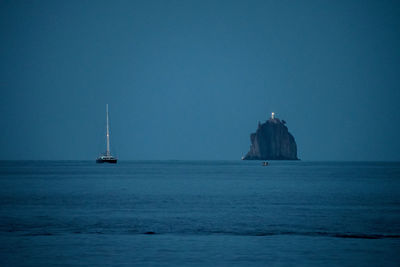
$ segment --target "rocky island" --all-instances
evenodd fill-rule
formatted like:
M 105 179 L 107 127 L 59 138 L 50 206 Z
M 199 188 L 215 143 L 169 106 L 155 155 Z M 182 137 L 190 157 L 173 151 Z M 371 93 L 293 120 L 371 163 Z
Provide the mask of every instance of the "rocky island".
M 297 155 L 297 146 L 294 138 L 289 132 L 286 126 L 286 122 L 275 117 L 275 113 L 272 113 L 271 118 L 264 123 L 263 124 L 259 123 L 256 132 L 250 135 L 251 143 L 250 150 L 243 158 L 243 160 L 298 160 Z

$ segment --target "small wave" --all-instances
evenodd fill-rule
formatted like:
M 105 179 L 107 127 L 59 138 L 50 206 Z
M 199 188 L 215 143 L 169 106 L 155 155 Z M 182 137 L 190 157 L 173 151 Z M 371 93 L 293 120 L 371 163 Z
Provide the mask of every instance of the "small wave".
M 365 239 L 374 239 L 393 238 L 400 238 L 400 235 L 396 235 L 374 234 L 369 234 L 347 233 L 342 233 L 320 232 L 265 232 L 267 233 L 259 232 L 249 234 L 252 236 L 266 236 L 283 235 L 287 235 L 308 236 L 316 236 L 327 237 L 344 238 Z
M 374 235 L 356 234 L 335 234 L 332 236 L 340 238 L 347 238 L 364 239 L 375 239 L 392 238 L 400 238 L 400 235 Z
M 209 234 L 214 235 L 226 235 L 249 236 L 280 236 L 284 235 L 289 236 L 305 236 L 324 237 L 343 238 L 366 239 L 375 239 L 396 238 L 400 238 L 400 235 L 392 234 L 374 234 L 346 233 L 324 232 L 304 232 L 298 231 L 300 232 L 290 231 L 271 231 L 267 232 L 259 231 L 247 231 L 243 232 L 237 231 L 239 232 L 233 231 L 204 231 L 192 233 L 188 232 L 182 234 L 196 234 L 205 235 Z
M 52 236 L 55 234 L 48 232 L 44 232 L 42 233 L 28 233 L 21 235 L 24 236 Z
M 202 236 L 209 235 L 246 236 L 260 237 L 277 236 L 298 236 L 321 237 L 326 237 L 350 239 L 396 239 L 400 238 L 400 234 L 386 234 L 364 233 L 339 232 L 319 231 L 264 231 L 260 230 L 254 231 L 250 230 L 246 231 L 236 230 L 231 231 L 227 230 L 211 229 L 172 231 L 145 231 L 138 229 L 126 231 L 107 231 L 91 230 L 87 230 L 57 231 L 57 235 L 68 234 L 86 234 L 97 235 L 110 234 L 112 235 L 117 234 L 142 235 L 161 235 L 165 234 L 180 235 L 198 235 Z M 22 236 L 52 236 L 56 234 L 48 231 L 23 233 L 14 229 L 8 229 L 8 231 L 3 231 L 10 233 L 10 234 L 20 232 Z
M 250 235 L 255 236 L 264 236 L 283 235 L 287 235 L 308 236 L 316 236 L 327 237 L 344 238 L 365 239 L 374 239 L 395 238 L 400 238 L 400 235 L 396 235 L 374 234 L 368 234 L 346 233 L 341 233 L 319 232 L 266 232 L 268 233 L 256 232 L 258 233 L 253 233 Z

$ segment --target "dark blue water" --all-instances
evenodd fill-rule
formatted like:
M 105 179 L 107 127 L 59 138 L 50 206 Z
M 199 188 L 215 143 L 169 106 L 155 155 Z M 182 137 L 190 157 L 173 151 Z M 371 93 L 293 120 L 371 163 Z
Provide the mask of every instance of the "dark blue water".
M 0 266 L 56 266 L 79 265 L 83 266 L 180 265 L 237 265 L 248 266 L 267 265 L 284 266 L 291 265 L 400 266 L 400 163 L 271 162 L 270 166 L 264 167 L 257 161 L 206 162 L 200 161 L 151 161 L 121 162 L 116 165 L 97 165 L 93 162 L 0 162 Z

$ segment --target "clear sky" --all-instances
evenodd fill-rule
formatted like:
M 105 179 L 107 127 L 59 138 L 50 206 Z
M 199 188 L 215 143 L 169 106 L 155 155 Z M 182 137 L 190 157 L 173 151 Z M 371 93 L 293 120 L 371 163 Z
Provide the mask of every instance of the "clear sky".
M 8 1 L 0 0 L 0 121 L 2 126 L 0 159 L 94 159 L 105 150 L 105 103 L 110 104 L 111 148 L 123 160 L 148 159 L 199 159 L 222 160 L 240 159 L 249 149 L 251 132 L 274 111 L 277 117 L 285 120 L 298 145 L 299 157 L 304 160 L 400 160 L 400 85 L 400 5 L 398 1 L 133 1 Z

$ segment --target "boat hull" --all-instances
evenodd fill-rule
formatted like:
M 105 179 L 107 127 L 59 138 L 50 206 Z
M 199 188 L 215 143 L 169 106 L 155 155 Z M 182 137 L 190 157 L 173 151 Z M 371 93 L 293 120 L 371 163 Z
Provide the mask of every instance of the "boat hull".
M 96 159 L 96 163 L 115 163 L 113 164 L 117 163 L 117 159 L 103 159 L 99 158 L 101 159 Z

